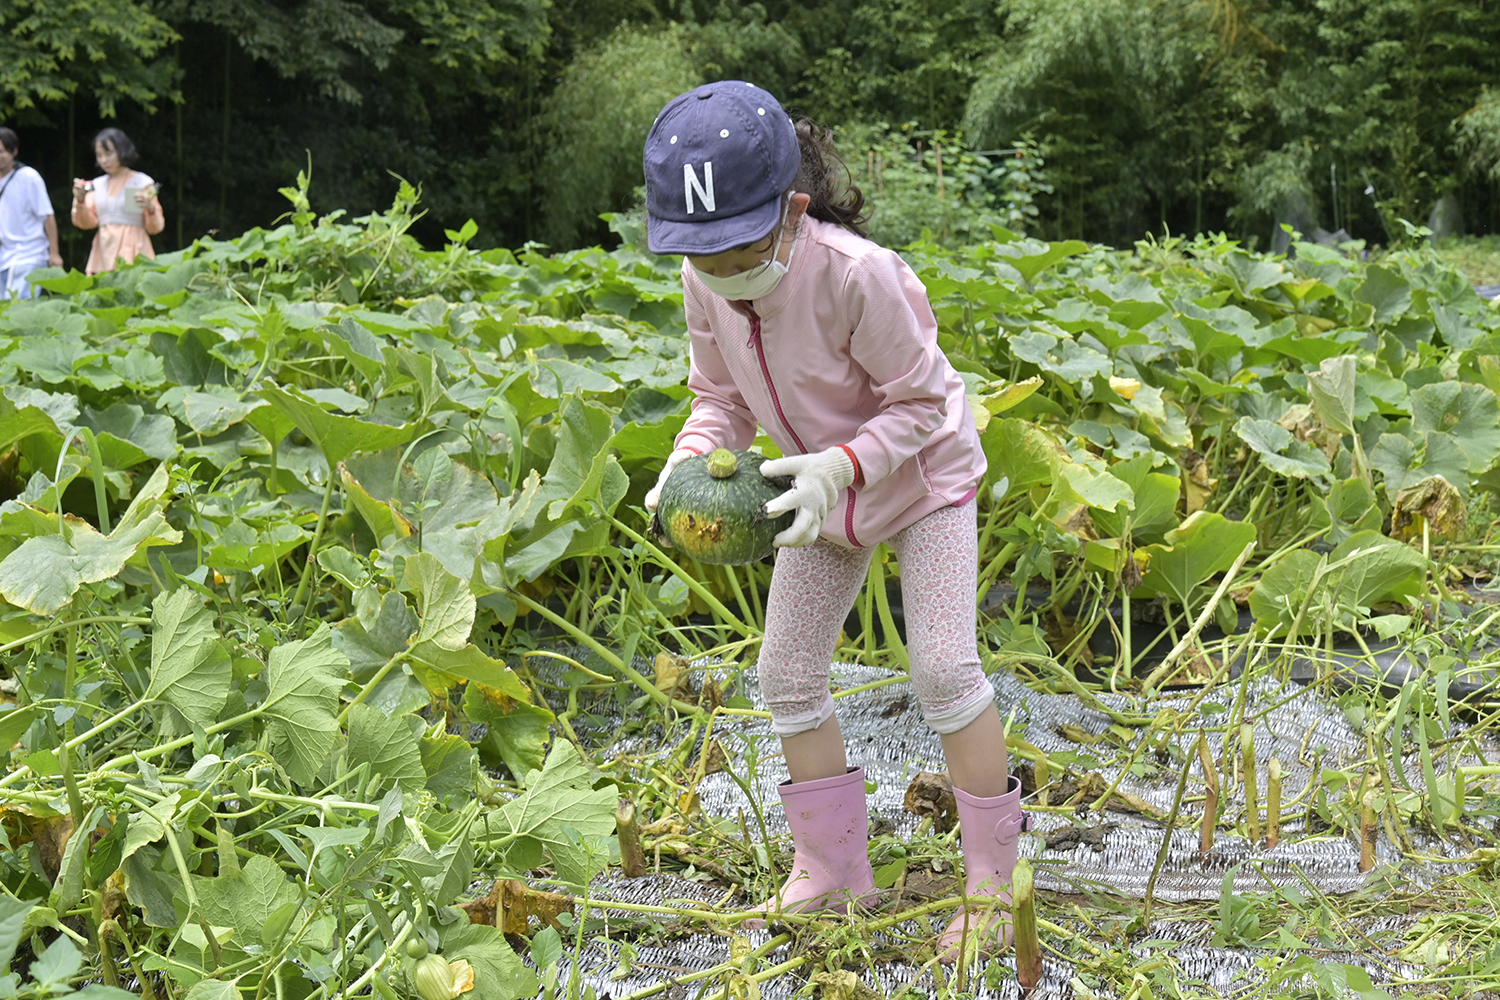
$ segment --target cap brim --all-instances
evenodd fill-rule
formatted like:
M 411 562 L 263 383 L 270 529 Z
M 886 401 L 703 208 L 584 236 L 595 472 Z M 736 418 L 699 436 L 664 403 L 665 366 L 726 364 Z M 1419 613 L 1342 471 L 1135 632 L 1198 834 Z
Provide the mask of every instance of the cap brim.
M 648 248 L 657 254 L 678 254 L 692 256 L 711 256 L 759 241 L 771 233 L 780 220 L 782 199 L 778 197 L 732 218 L 706 218 L 703 222 L 684 222 L 665 220 L 648 214 L 647 225 Z

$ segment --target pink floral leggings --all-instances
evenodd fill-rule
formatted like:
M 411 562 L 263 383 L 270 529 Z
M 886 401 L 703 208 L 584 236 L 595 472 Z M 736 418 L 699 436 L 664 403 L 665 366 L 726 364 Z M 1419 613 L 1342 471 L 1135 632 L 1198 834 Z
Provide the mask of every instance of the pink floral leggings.
M 912 684 L 928 725 L 939 734 L 953 733 L 974 721 L 994 699 L 993 688 L 982 670 L 977 651 L 975 617 L 978 557 L 975 502 L 940 508 L 888 539 L 899 560 Z M 835 714 L 830 685 L 830 663 L 841 628 L 867 574 L 873 548 L 849 549 L 821 539 L 809 547 L 779 550 L 766 608 L 766 628 L 758 664 L 760 686 L 772 714 L 773 730 L 783 737 L 817 728 Z

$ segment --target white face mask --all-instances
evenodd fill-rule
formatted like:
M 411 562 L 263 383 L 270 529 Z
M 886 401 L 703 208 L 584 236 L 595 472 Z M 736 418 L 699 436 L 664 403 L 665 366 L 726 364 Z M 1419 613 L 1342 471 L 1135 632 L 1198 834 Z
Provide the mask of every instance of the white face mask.
M 780 232 L 771 259 L 758 267 L 726 277 L 718 277 L 693 268 L 700 281 L 713 293 L 728 300 L 758 300 L 771 293 L 788 272 L 790 263 L 795 251 L 795 238 L 786 264 L 781 263 L 778 259 L 785 235 L 790 203 L 789 199 L 783 214 Z

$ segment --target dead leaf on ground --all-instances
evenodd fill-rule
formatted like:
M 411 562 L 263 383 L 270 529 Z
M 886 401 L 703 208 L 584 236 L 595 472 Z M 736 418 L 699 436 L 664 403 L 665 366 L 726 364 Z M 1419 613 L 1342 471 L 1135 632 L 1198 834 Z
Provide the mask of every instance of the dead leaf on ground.
M 693 701 L 694 695 L 691 685 L 691 666 L 688 660 L 663 651 L 658 654 L 654 662 L 654 683 L 657 688 L 670 697 L 679 698 L 685 701 Z
M 703 683 L 700 699 L 703 710 L 711 712 L 723 704 L 725 699 L 717 677 L 711 676 Z
M 491 926 L 496 926 L 496 912 L 499 902 L 500 882 L 496 880 L 487 896 L 459 904 L 459 908 L 465 911 L 469 918 L 471 924 L 479 924 Z
M 506 934 L 530 935 L 530 920 L 535 919 L 558 930 L 563 930 L 557 919 L 560 914 L 574 912 L 571 898 L 565 895 L 533 889 L 520 880 L 498 880 L 484 899 L 461 905 L 468 914 L 472 923 L 496 926 Z
M 699 782 L 708 775 L 719 773 L 725 770 L 727 766 L 727 754 L 719 742 L 710 738 L 705 749 L 700 754 L 698 761 L 694 766 L 694 773 Z
M 1077 827 L 1071 826 L 1058 828 L 1048 833 L 1045 838 L 1045 849 L 1050 850 L 1071 850 L 1080 846 L 1088 846 L 1097 854 L 1104 850 L 1106 834 L 1118 827 L 1118 823 L 1108 822 L 1091 826 Z
M 957 805 L 948 771 L 936 772 L 921 771 L 915 775 L 905 793 L 903 805 L 906 811 L 920 817 L 931 817 L 935 829 L 940 832 L 949 832 L 957 822 Z
M 1052 802 L 1070 806 L 1091 805 L 1107 792 L 1111 783 L 1097 772 L 1087 772 L 1082 775 L 1069 771 L 1062 778 L 1051 797 Z M 1163 813 L 1150 803 L 1138 796 L 1116 789 L 1104 805 L 1104 809 L 1120 812 L 1133 812 L 1160 821 L 1164 819 Z
M 902 896 L 919 900 L 947 898 L 958 893 L 959 878 L 952 874 L 940 874 L 925 868 L 908 868 L 902 890 Z

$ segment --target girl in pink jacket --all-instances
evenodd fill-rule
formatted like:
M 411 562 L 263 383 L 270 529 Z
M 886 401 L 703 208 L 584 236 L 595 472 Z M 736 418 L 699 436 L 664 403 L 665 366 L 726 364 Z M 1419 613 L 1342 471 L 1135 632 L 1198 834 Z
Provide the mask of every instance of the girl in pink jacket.
M 1003 729 L 976 645 L 977 532 L 974 496 L 986 466 L 963 383 L 938 346 L 936 322 L 922 284 L 898 255 L 867 240 L 861 225 L 862 198 L 822 130 L 792 122 L 772 95 L 748 83 L 733 81 L 702 86 L 668 102 L 650 131 L 644 151 L 650 250 L 682 255 L 685 310 L 690 333 L 693 409 L 645 506 L 654 511 L 663 481 L 682 459 L 720 447 L 746 449 L 761 426 L 786 457 L 762 464 L 765 476 L 792 476 L 793 488 L 767 505 L 768 513 L 796 511 L 792 526 L 780 534 L 757 672 L 792 779 L 779 787 L 796 847 L 792 875 L 765 908 L 798 911 L 873 904 L 876 894 L 870 867 L 863 769 L 849 767 L 829 687 L 830 662 L 842 624 L 864 580 L 874 546 L 887 541 L 899 558 L 913 686 L 928 724 L 940 734 L 958 800 L 968 896 L 982 898 L 955 918 L 937 945 L 945 961 L 954 961 L 963 943 L 992 955 L 1010 942 L 1009 915 L 984 896 L 1006 900 L 1023 821 L 1018 780 L 1008 774 Z

